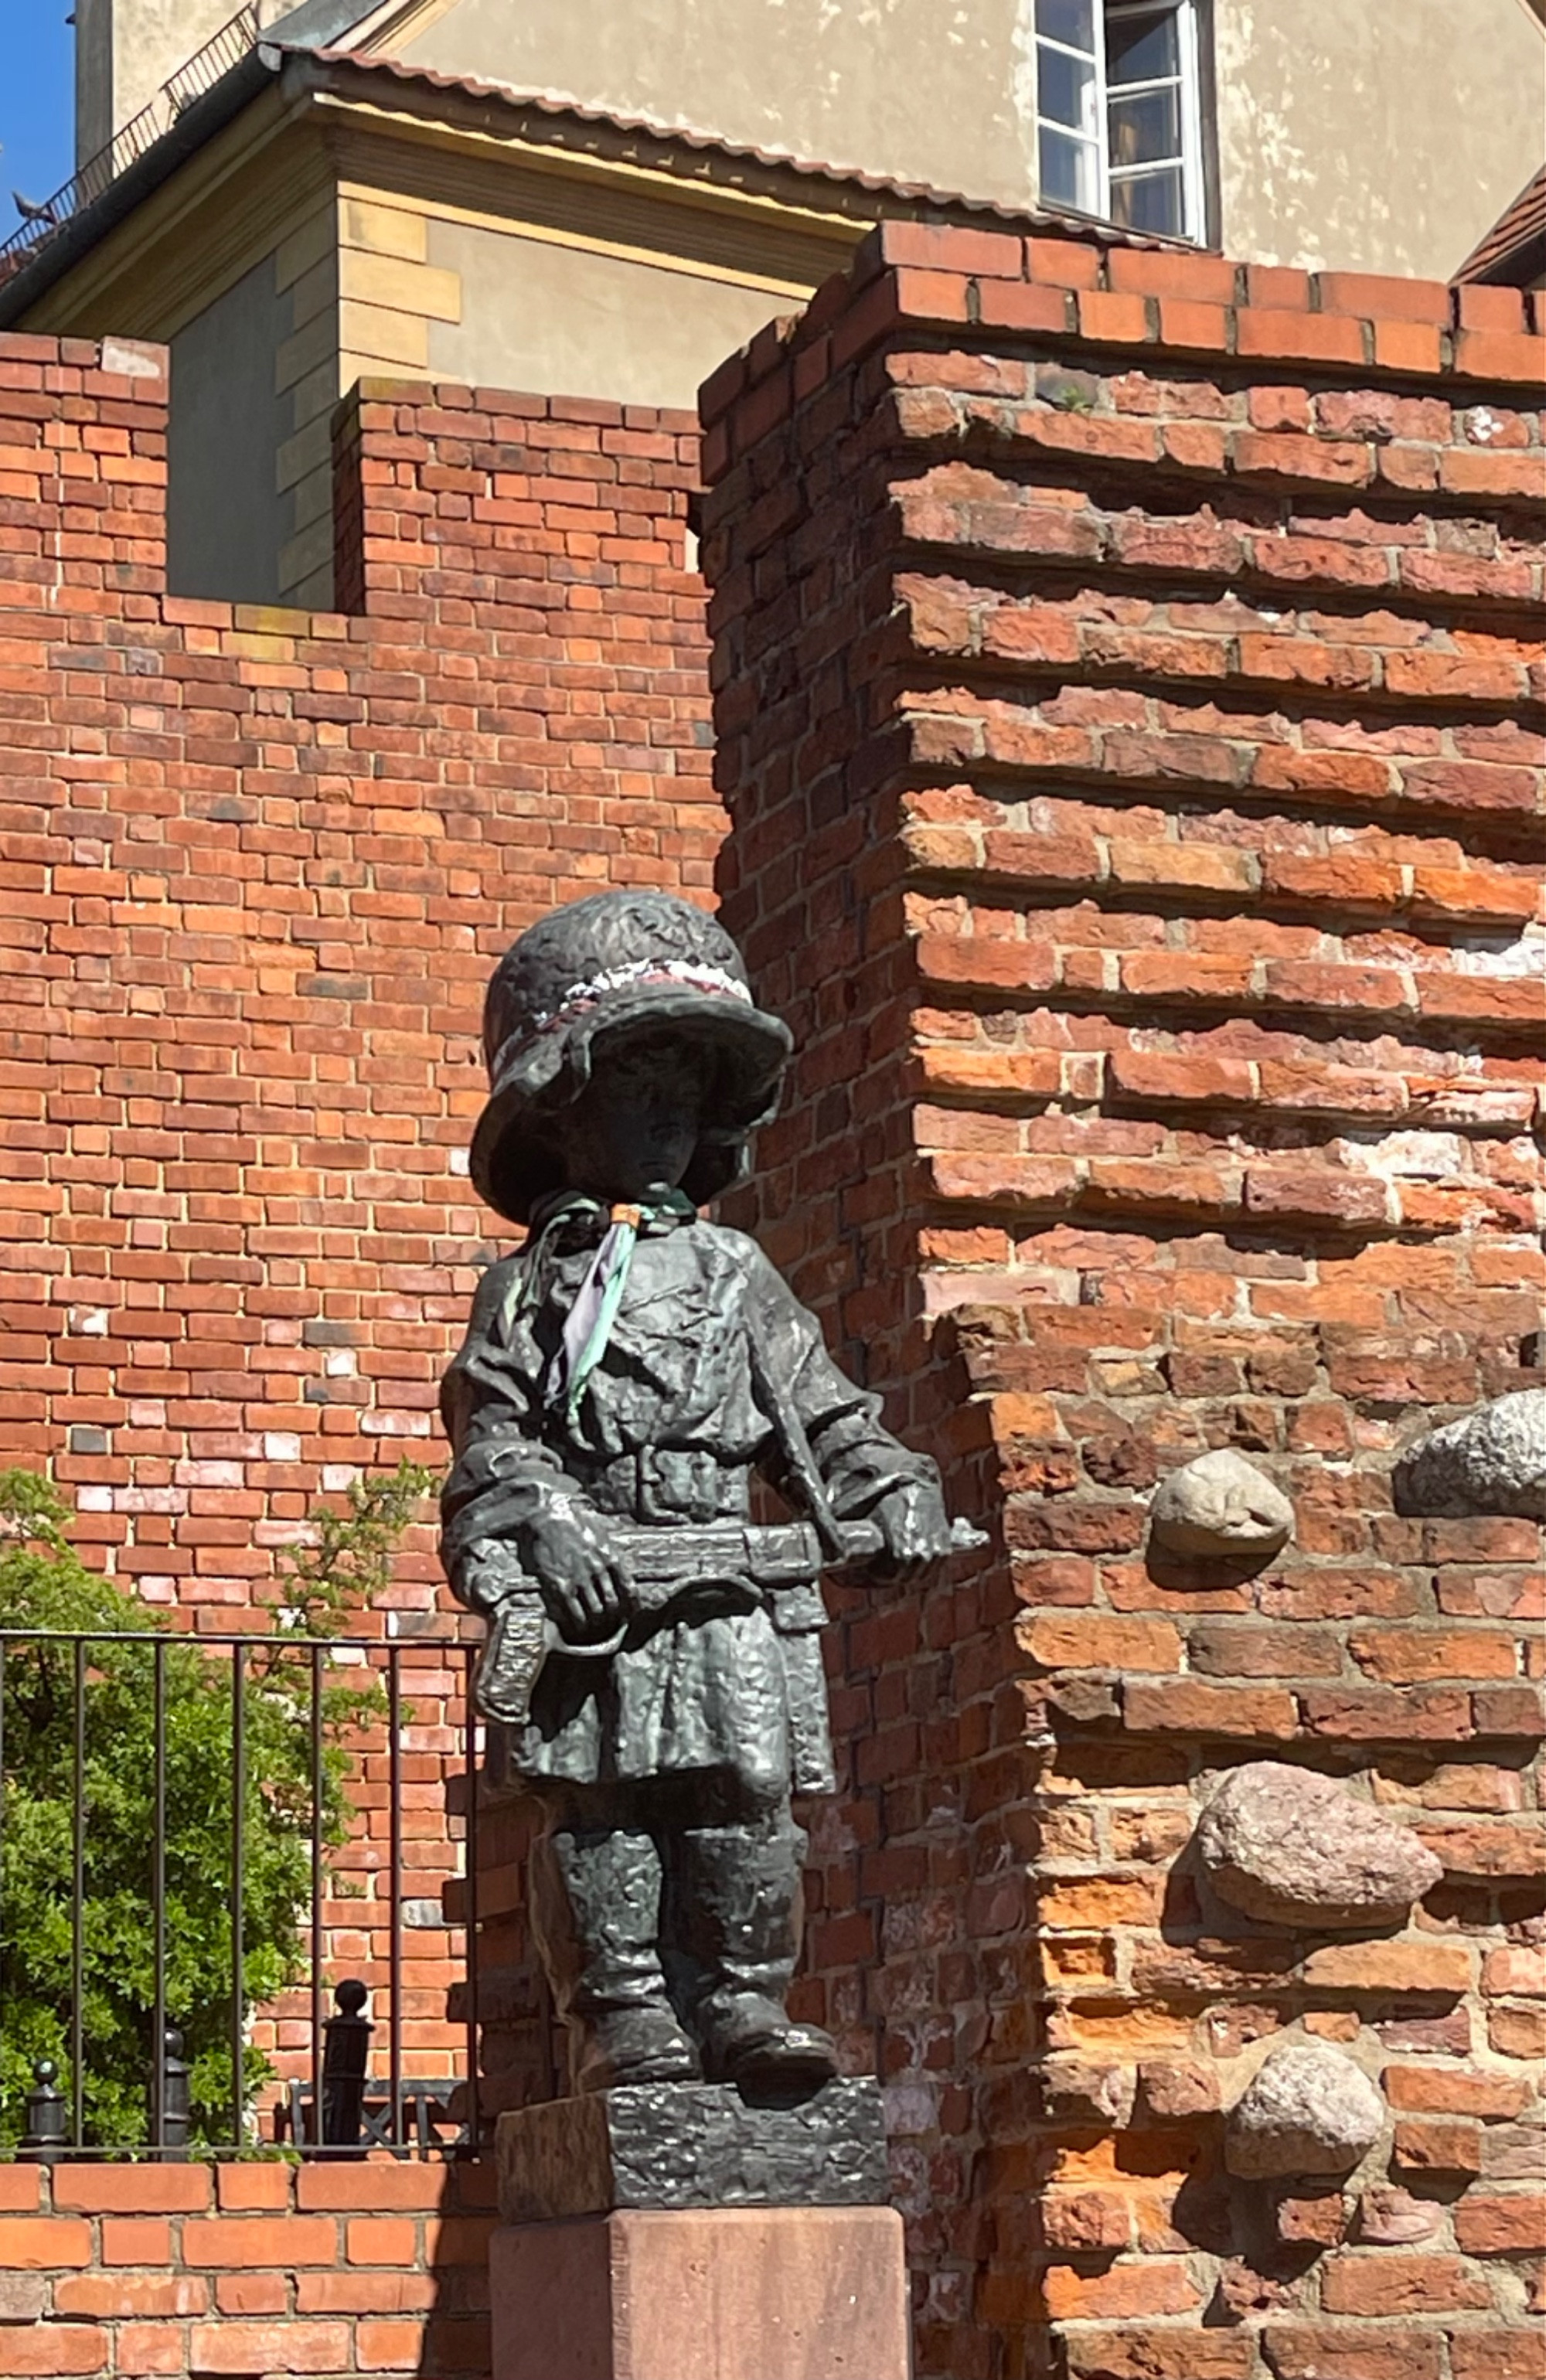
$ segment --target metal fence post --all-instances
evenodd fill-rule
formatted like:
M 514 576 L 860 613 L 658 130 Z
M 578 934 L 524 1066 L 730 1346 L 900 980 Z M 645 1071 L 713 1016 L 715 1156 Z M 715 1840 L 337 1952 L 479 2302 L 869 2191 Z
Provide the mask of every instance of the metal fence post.
M 159 2065 L 159 2098 L 160 2139 L 154 2143 L 167 2160 L 181 2162 L 187 2158 L 190 2124 L 190 2097 L 189 2069 L 184 2058 L 184 2037 L 177 2027 L 168 2024 L 162 2031 Z
M 57 2163 L 69 2139 L 69 2105 L 56 2087 L 57 2066 L 53 2059 L 42 2058 L 33 2064 L 34 2082 L 25 2098 L 26 2129 L 18 2156 L 29 2162 L 51 2165 Z
M 325 2147 L 359 2150 L 361 2133 L 363 2104 L 372 2024 L 363 2012 L 368 1990 L 358 1979 L 346 1979 L 335 1990 L 336 2012 L 325 2022 L 321 2112 L 321 2144 Z
M 231 1888 L 232 1900 L 230 2045 L 233 2143 L 239 2148 L 246 2135 L 246 2027 L 245 1925 L 247 1784 L 246 1694 L 246 1645 L 237 1640 L 231 1647 Z

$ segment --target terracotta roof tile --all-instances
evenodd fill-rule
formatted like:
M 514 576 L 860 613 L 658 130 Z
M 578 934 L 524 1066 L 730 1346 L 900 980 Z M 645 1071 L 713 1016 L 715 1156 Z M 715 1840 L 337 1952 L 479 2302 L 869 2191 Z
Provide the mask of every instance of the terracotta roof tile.
M 1458 269 L 1453 279 L 1458 283 L 1489 282 L 1526 285 L 1526 273 L 1537 278 L 1546 265 L 1546 167 L 1543 164 Z
M 1186 249 L 1189 242 L 1130 232 L 1105 221 L 1065 211 L 1006 207 L 996 201 L 866 171 L 859 167 L 802 158 L 792 152 L 738 143 L 688 124 L 663 122 L 583 104 L 568 95 L 456 76 L 392 59 L 336 47 L 305 51 L 320 64 L 383 76 L 423 89 L 492 101 L 560 123 L 609 129 L 702 154 L 786 172 L 853 188 L 1035 229 L 1053 228 L 1097 236 L 1109 244 L 1159 250 Z

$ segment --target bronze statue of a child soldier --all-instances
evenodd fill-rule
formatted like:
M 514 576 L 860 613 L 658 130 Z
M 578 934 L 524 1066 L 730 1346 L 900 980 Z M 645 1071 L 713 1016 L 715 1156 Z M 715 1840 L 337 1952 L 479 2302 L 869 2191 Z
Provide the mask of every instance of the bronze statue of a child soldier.
M 802 1837 L 790 1793 L 834 1791 L 821 1646 L 820 1568 L 861 1548 L 893 1578 L 951 1550 L 936 1465 L 900 1445 L 826 1354 L 819 1328 L 751 1240 L 698 1213 L 740 1171 L 748 1134 L 773 1112 L 791 1045 L 786 1026 L 755 1006 L 736 948 L 712 917 L 661 892 L 607 892 L 555 910 L 517 941 L 491 981 L 484 1016 L 492 1093 L 472 1141 L 471 1177 L 487 1202 L 530 1235 L 481 1281 L 465 1344 L 444 1381 L 443 1412 L 456 1458 L 444 1495 L 444 1560 L 456 1593 L 492 1618 L 481 1701 L 510 1724 L 509 1764 L 545 1812 L 530 1878 L 532 1925 L 576 2052 L 577 2087 L 703 2079 L 765 2087 L 813 2088 L 836 2071 L 834 2043 L 784 2007 L 800 1944 Z M 753 1475 L 767 1479 L 803 1520 L 782 1528 L 751 1525 Z

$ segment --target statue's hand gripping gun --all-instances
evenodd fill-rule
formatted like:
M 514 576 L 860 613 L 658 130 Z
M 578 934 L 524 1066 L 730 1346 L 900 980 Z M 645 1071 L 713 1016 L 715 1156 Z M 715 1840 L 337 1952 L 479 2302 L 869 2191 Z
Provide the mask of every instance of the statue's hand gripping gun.
M 873 1522 L 840 1523 L 841 1559 L 827 1553 L 813 1524 L 800 1521 L 769 1525 L 727 1522 L 659 1528 L 619 1523 L 609 1531 L 609 1545 L 630 1581 L 625 1625 L 603 1641 L 576 1644 L 564 1637 L 547 1609 L 540 1583 L 523 1569 L 513 1546 L 485 1539 L 471 1548 L 464 1592 L 489 1613 L 489 1636 L 478 1670 L 474 1696 L 484 1718 L 513 1726 L 526 1722 L 541 1667 L 551 1650 L 583 1659 L 606 1660 L 666 1616 L 688 1617 L 769 1606 L 778 1625 L 781 1601 L 789 1609 L 799 1596 L 811 1615 L 796 1624 L 819 1626 L 822 1616 L 816 1582 L 823 1571 L 870 1564 L 886 1551 L 882 1531 Z M 951 1550 L 975 1550 L 989 1542 L 985 1533 L 959 1518 L 951 1526 Z

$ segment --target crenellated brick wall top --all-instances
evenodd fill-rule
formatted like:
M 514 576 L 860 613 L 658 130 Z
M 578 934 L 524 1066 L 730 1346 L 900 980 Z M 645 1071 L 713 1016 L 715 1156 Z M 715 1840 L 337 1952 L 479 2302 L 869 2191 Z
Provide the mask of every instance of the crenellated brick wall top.
M 485 975 L 516 930 L 555 901 L 603 881 L 665 883 L 710 897 L 723 821 L 710 780 L 701 583 L 684 565 L 697 440 L 687 419 L 587 401 L 369 383 L 340 414 L 340 548 L 359 612 L 312 614 L 174 598 L 164 587 L 165 360 L 160 349 L 8 335 L 0 341 L 0 656 L 8 711 L 2 774 L 7 1203 L 3 1294 L 10 1331 L 0 1394 L 10 1460 L 49 1462 L 81 1504 L 80 1537 L 142 1592 L 223 1628 L 247 1608 L 310 1499 L 360 1464 L 431 1440 L 437 1386 L 492 1242 L 465 1175 L 466 1141 L 483 1093 L 477 1038 Z M 403 1611 L 434 1604 L 428 1547 L 403 1572 Z
M 885 224 L 863 244 L 849 273 L 826 283 L 802 314 L 772 324 L 709 379 L 700 394 L 707 479 L 719 479 L 725 454 L 713 433 L 733 420 L 736 444 L 747 449 L 820 382 L 908 323 L 969 329 L 974 351 L 1027 337 L 1126 351 L 1162 349 L 1168 358 L 1236 359 L 1259 379 L 1282 365 L 1301 365 L 1317 373 L 1366 372 L 1381 382 L 1453 376 L 1462 383 L 1514 384 L 1538 395 L 1546 376 L 1546 293 L 1239 263 L 1222 257 L 1103 247 L 1095 232 L 1084 239 L 956 229 L 897 222 Z

